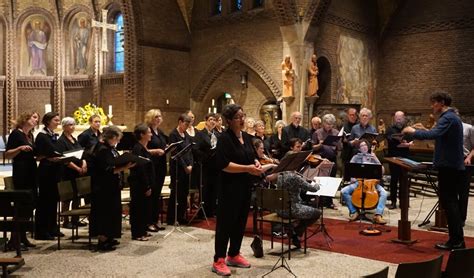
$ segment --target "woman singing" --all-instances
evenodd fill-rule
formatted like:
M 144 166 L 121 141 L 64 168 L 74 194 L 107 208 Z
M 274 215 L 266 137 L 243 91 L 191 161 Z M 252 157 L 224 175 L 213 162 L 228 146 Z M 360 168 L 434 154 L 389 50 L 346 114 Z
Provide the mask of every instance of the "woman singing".
M 32 129 L 38 124 L 39 116 L 36 112 L 33 113 L 22 113 L 15 122 L 15 128 L 10 134 L 5 153 L 6 158 L 12 159 L 13 181 L 14 187 L 15 189 L 28 190 L 32 192 L 34 202 L 36 201 L 37 187 L 37 168 L 34 151 L 35 147 Z M 11 250 L 15 249 L 18 236 L 20 236 L 21 242 L 25 246 L 22 246 L 24 251 L 28 247 L 35 247 L 35 245 L 29 242 L 24 231 L 12 232 L 10 241 L 7 248 Z M 30 207 L 30 212 L 32 211 L 33 207 Z
M 166 156 L 164 151 L 168 142 L 168 138 L 160 128 L 160 126 L 163 120 L 161 112 L 159 109 L 150 109 L 145 115 L 145 123 L 150 127 L 152 134 L 151 140 L 147 144 L 148 152 L 152 155 L 152 159 L 155 175 L 155 180 L 150 198 L 151 207 L 150 218 L 147 222 L 148 226 L 148 230 L 153 232 L 159 230 L 163 230 L 165 228 L 158 225 L 159 221 L 160 203 L 159 201 L 165 178 L 167 171 L 167 165 Z
M 241 107 L 236 104 L 231 104 L 224 107 L 222 115 L 226 120 L 229 128 L 223 133 L 218 142 L 216 155 L 217 167 L 220 171 L 220 180 L 218 192 L 218 203 L 215 242 L 215 249 L 214 262 L 211 270 L 219 275 L 227 276 L 231 273 L 227 265 L 237 267 L 250 268 L 250 263 L 240 254 L 240 250 L 248 215 L 250 205 L 251 187 L 252 182 L 251 175 L 260 176 L 263 172 L 261 165 L 256 159 L 254 149 L 252 145 L 252 136 L 242 131 L 245 121 L 245 116 Z M 230 241 L 230 245 L 228 251 L 226 250 Z

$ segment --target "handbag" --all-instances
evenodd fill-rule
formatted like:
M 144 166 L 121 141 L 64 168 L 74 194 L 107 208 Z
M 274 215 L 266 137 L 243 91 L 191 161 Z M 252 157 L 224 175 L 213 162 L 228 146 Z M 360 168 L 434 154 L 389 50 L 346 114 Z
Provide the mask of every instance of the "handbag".
M 254 255 L 256 258 L 260 258 L 264 256 L 263 253 L 263 248 L 262 239 L 257 235 L 255 235 L 253 240 L 251 244 L 251 247 L 253 251 Z

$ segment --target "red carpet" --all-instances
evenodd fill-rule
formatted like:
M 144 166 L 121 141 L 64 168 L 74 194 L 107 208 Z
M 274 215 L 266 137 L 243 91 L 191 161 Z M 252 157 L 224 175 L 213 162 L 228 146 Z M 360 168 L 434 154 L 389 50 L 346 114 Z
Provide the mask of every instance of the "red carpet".
M 449 255 L 448 251 L 435 250 L 434 245 L 439 242 L 445 242 L 448 238 L 447 234 L 427 231 L 412 230 L 411 237 L 418 240 L 418 242 L 410 246 L 391 242 L 391 239 L 397 238 L 397 227 L 385 226 L 380 229 L 387 230 L 379 236 L 364 236 L 359 234 L 359 231 L 371 225 L 367 223 L 351 222 L 341 220 L 329 219 L 324 219 L 328 232 L 334 240 L 331 244 L 331 249 L 326 243 L 321 233 L 318 234 L 308 239 L 308 247 L 323 250 L 351 255 L 355 256 L 398 264 L 404 262 L 415 262 L 428 260 L 444 254 L 443 267 L 444 270 Z M 205 221 L 195 222 L 192 226 L 214 230 L 215 228 L 215 217 L 208 220 L 211 226 L 209 229 Z M 246 236 L 253 236 L 252 227 L 252 216 L 249 215 L 246 232 Z M 474 238 L 465 237 L 466 247 L 474 247 Z M 264 225 L 264 239 L 269 240 L 270 225 Z M 271 247 L 269 242 L 264 242 L 264 249 Z M 314 230 L 318 225 L 313 225 L 307 233 L 311 234 L 310 230 Z

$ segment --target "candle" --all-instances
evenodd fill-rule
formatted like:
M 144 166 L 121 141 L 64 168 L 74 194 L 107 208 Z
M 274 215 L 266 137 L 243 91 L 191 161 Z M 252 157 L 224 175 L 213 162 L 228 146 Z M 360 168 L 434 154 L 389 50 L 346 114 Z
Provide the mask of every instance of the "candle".
M 52 105 L 50 104 L 45 104 L 45 113 L 53 112 L 52 111 Z
M 215 106 L 213 109 L 213 113 L 217 113 L 217 108 Z
M 215 99 L 212 99 L 212 107 L 216 106 L 215 105 Z
M 208 108 L 208 113 L 211 113 L 211 107 Z
M 169 99 L 166 99 L 166 105 L 169 105 Z
M 112 112 L 112 105 L 109 105 L 108 108 L 108 115 L 113 115 Z

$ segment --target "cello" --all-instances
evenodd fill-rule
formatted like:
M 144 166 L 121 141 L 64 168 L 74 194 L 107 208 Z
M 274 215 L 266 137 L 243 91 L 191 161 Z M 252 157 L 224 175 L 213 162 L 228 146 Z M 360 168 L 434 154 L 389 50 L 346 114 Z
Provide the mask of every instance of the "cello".
M 376 179 L 358 179 L 358 185 L 352 194 L 352 202 L 354 206 L 362 210 L 367 209 L 371 209 L 377 206 L 379 195 L 376 189 L 376 186 L 380 180 Z

